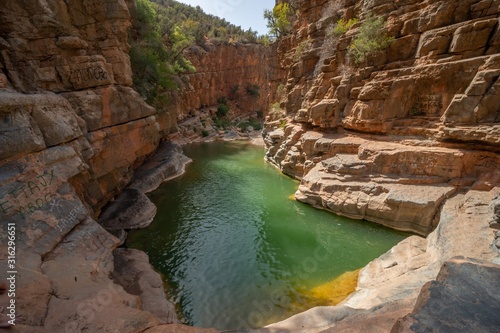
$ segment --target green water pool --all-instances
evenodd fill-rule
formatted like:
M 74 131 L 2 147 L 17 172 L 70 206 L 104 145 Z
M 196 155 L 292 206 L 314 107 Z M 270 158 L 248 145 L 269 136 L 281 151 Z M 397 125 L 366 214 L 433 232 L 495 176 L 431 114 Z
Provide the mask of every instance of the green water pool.
M 188 324 L 204 327 L 214 327 L 221 330 L 259 327 L 280 320 L 318 304 L 307 291 L 334 279 L 345 272 L 359 269 L 403 239 L 408 235 L 364 221 L 355 221 L 316 209 L 296 201 L 292 197 L 299 183 L 282 174 L 263 160 L 264 149 L 244 142 L 216 142 L 184 146 L 185 154 L 193 159 L 183 176 L 165 183 L 149 196 L 158 208 L 157 216 L 149 228 L 129 232 L 127 246 L 143 250 L 149 255 L 152 265 L 163 274 L 168 298 L 178 305 L 179 317 Z

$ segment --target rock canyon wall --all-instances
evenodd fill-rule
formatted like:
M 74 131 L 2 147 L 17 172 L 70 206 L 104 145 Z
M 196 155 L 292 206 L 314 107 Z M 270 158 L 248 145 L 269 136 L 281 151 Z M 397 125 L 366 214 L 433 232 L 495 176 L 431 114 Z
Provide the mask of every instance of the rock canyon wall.
M 266 112 L 269 103 L 268 66 L 269 55 L 268 48 L 260 44 L 244 44 L 235 42 L 213 44 L 208 42 L 204 47 L 194 46 L 188 49 L 185 55 L 196 68 L 196 73 L 186 73 L 182 75 L 182 87 L 173 97 L 174 103 L 168 107 L 170 114 L 176 114 L 179 127 L 179 131 L 172 136 L 178 140 L 180 135 L 186 141 L 200 140 L 202 131 L 209 135 L 217 132 L 212 118 L 216 117 L 219 101 L 224 99 L 229 110 L 227 116 L 229 120 L 236 121 L 248 118 L 258 118 Z
M 470 189 L 491 190 L 499 184 L 500 112 L 499 74 L 500 58 L 499 1 L 400 1 L 392 3 L 381 1 L 318 1 L 297 1 L 298 16 L 294 24 L 294 33 L 280 41 L 287 56 L 281 61 L 288 70 L 286 81 L 286 96 L 282 102 L 291 121 L 285 128 L 269 128 L 266 138 L 268 146 L 267 158 L 287 174 L 302 180 L 296 199 L 354 218 L 366 219 L 398 229 L 426 235 L 436 227 L 438 212 L 444 200 L 458 191 Z M 369 53 L 362 62 L 356 63 L 350 52 L 350 46 L 369 14 L 385 19 L 387 32 L 396 38 L 387 49 Z M 358 18 L 362 19 L 344 34 L 335 35 L 330 30 L 339 18 L 347 19 Z
M 177 130 L 177 122 L 187 117 L 190 111 L 216 104 L 217 98 L 235 85 L 253 84 L 262 86 L 261 99 L 242 102 L 245 111 L 261 108 L 266 95 L 265 54 L 258 45 L 212 47 L 208 55 L 192 55 L 193 62 L 201 70 L 180 79 L 185 87 L 165 110 L 157 110 L 146 104 L 139 94 L 133 90 L 129 56 L 128 33 L 132 19 L 130 13 L 135 1 L 116 0 L 32 1 L 6 0 L 0 10 L 0 213 L 2 224 L 0 235 L 0 277 L 5 280 L 7 271 L 15 271 L 15 311 L 24 317 L 12 331 L 19 332 L 126 332 L 161 332 L 170 328 L 161 325 L 176 321 L 173 306 L 166 301 L 160 277 L 150 266 L 146 255 L 137 251 L 114 250 L 123 242 L 124 234 L 113 214 L 109 213 L 96 222 L 103 208 L 132 181 L 135 171 L 158 147 L 164 136 Z M 150 161 L 147 167 L 139 173 L 146 178 L 135 179 L 125 193 L 125 199 L 117 200 L 118 207 L 126 207 L 134 217 L 149 220 L 156 210 L 142 193 L 154 189 L 165 179 L 180 172 L 186 161 L 177 149 L 167 146 L 160 150 L 160 156 Z M 8 224 L 15 232 L 15 250 L 9 246 Z M 11 297 L 6 294 L 0 296 L 0 306 L 7 306 Z M 137 217 L 135 213 L 145 208 L 146 212 Z
M 286 95 L 280 102 L 287 115 L 287 124 L 270 121 L 264 134 L 267 147 L 266 158 L 286 174 L 301 180 L 296 196 L 297 200 L 353 218 L 364 219 L 427 237 L 412 236 L 361 270 L 357 291 L 340 306 L 314 309 L 257 332 L 315 332 L 424 332 L 423 326 L 468 331 L 467 320 L 475 321 L 487 332 L 498 324 L 465 315 L 459 320 L 452 314 L 467 306 L 462 303 L 448 304 L 439 296 L 466 300 L 469 296 L 460 286 L 440 287 L 445 279 L 467 285 L 462 272 L 477 264 L 468 278 L 479 281 L 493 263 L 500 264 L 497 234 L 488 225 L 498 219 L 500 143 L 500 31 L 499 23 L 500 1 L 459 0 L 455 1 L 424 0 L 420 1 L 329 1 L 312 1 L 291 1 L 296 10 L 293 33 L 282 38 L 278 47 L 286 54 L 280 61 L 288 71 L 284 82 Z M 388 48 L 368 53 L 360 63 L 352 57 L 351 45 L 370 15 L 384 19 L 386 32 L 395 38 Z M 343 34 L 331 33 L 335 24 L 342 17 L 345 22 L 356 17 L 360 20 Z M 479 288 L 485 296 L 490 288 L 478 282 L 471 289 Z M 451 258 L 457 256 L 473 258 L 479 262 Z M 498 278 L 500 273 L 496 265 L 491 274 Z M 486 313 L 493 302 L 479 310 Z M 437 277 L 437 282 L 424 285 Z

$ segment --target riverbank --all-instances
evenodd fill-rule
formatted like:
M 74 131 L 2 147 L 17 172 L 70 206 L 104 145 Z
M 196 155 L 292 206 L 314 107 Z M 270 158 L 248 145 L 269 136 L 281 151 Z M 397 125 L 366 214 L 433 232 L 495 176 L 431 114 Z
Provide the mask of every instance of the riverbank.
M 390 331 L 398 319 L 411 312 L 416 304 L 420 291 L 425 284 L 435 279 L 445 263 L 458 256 L 462 256 L 484 261 L 500 263 L 498 248 L 494 247 L 496 234 L 488 226 L 487 221 L 494 220 L 494 208 L 500 197 L 499 188 L 494 188 L 490 191 L 471 191 L 460 193 L 447 200 L 439 214 L 438 227 L 427 238 L 413 236 L 401 242 L 385 254 L 371 262 L 360 271 L 357 290 L 346 300 L 337 306 L 315 308 L 254 332 L 302 332 L 296 327 L 308 327 L 308 332 L 321 332 L 328 329 L 349 327 L 374 332 Z M 137 183 L 148 184 L 147 179 L 143 179 Z M 464 235 L 474 235 L 477 237 L 469 238 Z M 327 316 L 328 320 L 318 320 Z
M 282 128 L 267 129 L 265 139 L 267 146 L 266 158 L 285 173 L 302 181 L 296 194 L 297 199 L 317 207 L 355 218 L 364 218 L 400 230 L 410 230 L 421 235 L 408 238 L 361 270 L 357 290 L 339 306 L 317 308 L 254 332 L 301 332 L 297 327 L 308 328 L 307 332 L 345 331 L 350 332 L 389 332 L 402 316 L 412 312 L 431 281 L 443 278 L 438 274 L 455 258 L 467 258 L 479 262 L 473 275 L 480 275 L 481 267 L 500 264 L 498 233 L 489 227 L 489 223 L 500 219 L 497 213 L 500 195 L 494 174 L 487 166 L 497 163 L 498 155 L 490 150 L 474 151 L 458 144 L 449 144 L 413 138 L 386 137 L 342 131 L 332 133 L 310 130 L 306 126 L 292 123 Z M 478 288 L 485 297 L 488 292 L 480 283 Z M 500 266 L 495 267 L 500 278 Z M 426 319 L 437 315 L 432 313 Z M 431 301 L 440 302 L 439 298 Z

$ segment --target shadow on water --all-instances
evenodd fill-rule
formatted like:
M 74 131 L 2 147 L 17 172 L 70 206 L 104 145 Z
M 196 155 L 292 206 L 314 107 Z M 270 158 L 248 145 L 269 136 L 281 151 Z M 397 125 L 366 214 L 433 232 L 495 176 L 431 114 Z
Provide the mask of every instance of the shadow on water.
M 180 306 L 181 317 L 191 325 L 221 329 L 241 329 L 261 326 L 284 318 L 318 304 L 309 291 L 334 279 L 347 271 L 355 271 L 392 247 L 408 235 L 362 221 L 355 221 L 328 213 L 290 199 L 299 184 L 263 161 L 263 149 L 246 143 L 218 143 L 195 144 L 184 147 L 186 155 L 193 159 L 183 176 L 165 183 L 150 196 L 158 208 L 157 216 L 149 228 L 131 232 L 127 241 L 127 246 L 143 250 L 149 255 L 151 263 L 163 274 L 168 288 L 168 297 Z

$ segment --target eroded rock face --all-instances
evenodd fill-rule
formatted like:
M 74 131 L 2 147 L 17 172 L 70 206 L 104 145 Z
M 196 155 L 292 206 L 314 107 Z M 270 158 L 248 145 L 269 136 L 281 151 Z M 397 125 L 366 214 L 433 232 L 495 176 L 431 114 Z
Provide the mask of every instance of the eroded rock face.
M 296 199 L 354 218 L 361 218 L 426 236 L 437 224 L 436 214 L 444 200 L 463 189 L 481 189 L 487 191 L 500 185 L 500 176 L 496 167 L 499 162 L 500 96 L 497 91 L 500 70 L 498 40 L 498 2 L 468 0 L 447 2 L 435 1 L 382 3 L 369 1 L 330 2 L 319 0 L 300 4 L 294 33 L 280 42 L 280 47 L 289 53 L 282 62 L 288 70 L 285 105 L 291 124 L 283 129 L 268 130 L 265 138 L 268 149 L 266 158 L 287 174 L 303 180 L 296 195 Z M 368 12 L 386 19 L 386 30 L 396 38 L 388 49 L 368 54 L 364 61 L 357 64 L 349 57 L 348 48 L 359 29 L 360 23 L 339 37 L 328 33 L 338 19 L 365 18 Z
M 266 158 L 285 173 L 302 181 L 295 196 L 299 200 L 346 216 L 372 221 L 427 237 L 411 236 L 360 271 L 358 290 L 339 307 L 328 309 L 315 309 L 261 331 L 272 332 L 285 328 L 298 332 L 297 323 L 313 332 L 327 331 L 358 332 L 389 332 L 395 320 L 391 315 L 396 303 L 408 310 L 413 308 L 423 284 L 436 278 L 442 265 L 456 255 L 498 263 L 498 236 L 488 225 L 497 226 L 495 209 L 500 186 L 499 161 L 500 96 L 498 92 L 499 68 L 499 1 L 460 0 L 448 1 L 318 1 L 296 2 L 298 13 L 293 33 L 281 40 L 278 47 L 286 53 L 280 60 L 288 74 L 284 81 L 286 96 L 281 102 L 288 116 L 288 125 L 269 123 L 264 136 L 267 148 Z M 349 58 L 349 45 L 356 36 L 361 22 L 339 37 L 327 33 L 338 19 L 360 18 L 362 23 L 369 12 L 386 20 L 386 29 L 395 39 L 388 49 L 370 54 L 358 65 Z M 425 331 L 422 327 L 431 325 L 427 318 L 416 331 Z M 337 318 L 329 323 L 316 318 Z M 471 321 L 468 330 L 473 331 L 475 323 Z
M 184 52 L 184 56 L 191 61 L 196 68 L 196 73 L 182 73 L 182 86 L 179 92 L 173 94 L 173 103 L 159 113 L 158 120 L 162 128 L 168 128 L 168 124 L 178 122 L 178 133 L 162 132 L 178 142 L 188 142 L 197 141 L 210 135 L 214 138 L 218 136 L 213 120 L 216 116 L 219 101 L 224 100 L 228 108 L 227 119 L 235 121 L 261 117 L 266 113 L 269 103 L 270 87 L 268 65 L 270 57 L 269 49 L 261 44 L 245 44 L 234 42 L 236 43 L 215 44 L 207 43 L 203 48 L 195 45 Z
M 144 274 L 139 293 L 129 293 L 110 278 L 116 270 L 113 251 L 122 242 L 103 228 L 96 220 L 101 208 L 128 184 L 135 170 L 158 146 L 162 129 L 157 119 L 157 111 L 148 105 L 130 86 L 132 82 L 127 41 L 130 16 L 125 0 L 93 1 L 8 1 L 3 3 L 0 14 L 0 217 L 5 226 L 0 232 L 0 279 L 5 279 L 7 271 L 16 271 L 16 314 L 23 314 L 23 320 L 12 330 L 18 332 L 138 332 L 170 320 L 163 311 L 172 307 L 159 301 L 147 292 L 163 287 L 144 257 L 141 262 Z M 9 261 L 7 230 L 8 223 L 16 230 L 15 261 Z M 0 296 L 0 306 L 7 306 L 10 298 L 5 294 Z
M 437 327 L 441 331 L 468 331 L 472 328 L 470 323 L 474 323 L 473 328 L 475 332 L 496 332 L 500 326 L 500 321 L 498 315 L 500 301 L 497 293 L 492 292 L 500 287 L 500 267 L 487 262 L 476 261 L 461 257 L 457 257 L 445 263 L 439 273 L 436 280 L 428 283 L 423 287 L 412 313 L 398 320 L 391 331 L 392 333 L 405 332 L 433 332 Z
M 263 111 L 267 109 L 268 99 L 268 88 L 267 51 L 264 45 L 234 43 L 230 45 L 207 45 L 205 50 L 197 45 L 188 50 L 186 56 L 196 68 L 196 73 L 184 74 L 183 78 L 187 82 L 178 99 L 177 113 L 180 118 L 186 118 L 193 112 L 208 106 L 216 106 L 220 97 L 235 101 L 232 117 L 236 117 L 254 112 L 258 110 Z
M 175 310 L 175 306 L 167 300 L 163 287 L 163 282 L 159 273 L 155 272 L 153 268 L 149 263 L 149 258 L 144 252 L 132 249 L 123 249 L 122 248 L 114 250 L 115 264 L 115 270 L 113 274 L 116 282 L 125 288 L 125 290 L 131 294 L 140 296 L 142 309 L 149 311 L 164 322 L 170 324 L 178 322 Z

